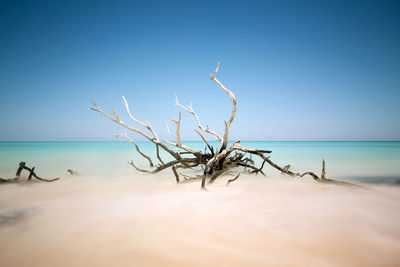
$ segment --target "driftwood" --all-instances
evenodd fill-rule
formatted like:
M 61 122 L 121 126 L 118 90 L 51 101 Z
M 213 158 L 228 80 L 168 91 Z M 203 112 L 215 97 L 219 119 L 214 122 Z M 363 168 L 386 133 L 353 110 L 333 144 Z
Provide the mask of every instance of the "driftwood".
M 319 176 L 312 172 L 306 172 L 299 176 L 302 177 L 308 175 L 312 176 L 314 180 L 318 181 L 317 182 L 334 184 L 338 185 L 353 186 L 359 186 L 359 185 L 347 182 L 334 180 L 332 179 L 328 179 L 325 177 L 326 173 L 326 164 L 324 159 L 323 158 L 322 164 L 321 177 L 317 177 Z
M 228 186 L 230 183 L 238 179 L 240 175 L 240 173 L 238 174 L 237 175 L 235 178 L 228 180 L 226 185 Z
M 21 173 L 23 170 L 27 170 L 29 173 L 28 180 L 32 180 L 32 176 L 33 177 L 41 181 L 50 182 L 56 181 L 57 180 L 61 178 L 48 179 L 42 178 L 37 175 L 34 170 L 35 170 L 35 167 L 30 168 L 26 166 L 26 162 L 21 162 L 20 161 L 19 166 L 16 172 L 16 176 L 17 177 L 8 179 L 0 178 L 0 182 L 2 183 L 19 181 L 21 174 Z
M 76 176 L 80 175 L 80 173 L 71 169 L 69 169 L 66 171 L 72 175 L 72 176 Z
M 101 107 L 92 101 L 93 106 L 91 109 L 99 113 L 128 130 L 138 134 L 155 144 L 157 157 L 160 163 L 155 166 L 149 156 L 143 153 L 139 148 L 135 141 L 126 134 L 120 134 L 117 136 L 123 136 L 134 144 L 138 153 L 149 161 L 150 169 L 143 169 L 137 165 L 132 161 L 128 163 L 138 171 L 146 173 L 157 173 L 171 167 L 177 183 L 196 180 L 201 180 L 201 187 L 205 188 L 207 180 L 210 185 L 218 178 L 234 170 L 238 170 L 239 174 L 233 179 L 229 180 L 227 184 L 236 180 L 242 170 L 256 174 L 260 173 L 264 175 L 263 168 L 266 163 L 279 171 L 283 174 L 295 177 L 302 177 L 306 175 L 311 175 L 316 181 L 321 182 L 335 183 L 336 181 L 325 178 L 325 161 L 323 161 L 323 169 L 321 174 L 321 178 L 312 172 L 306 172 L 302 174 L 292 172 L 289 165 L 282 167 L 275 163 L 266 155 L 272 152 L 268 150 L 255 149 L 243 147 L 238 140 L 228 147 L 229 130 L 234 120 L 237 110 L 237 100 L 233 92 L 228 89 L 217 79 L 216 75 L 219 69 L 220 64 L 219 61 L 217 67 L 209 79 L 217 84 L 230 99 L 232 103 L 232 109 L 230 117 L 225 123 L 224 133 L 222 136 L 215 131 L 203 126 L 200 121 L 199 117 L 191 105 L 185 106 L 179 103 L 177 95 L 175 99 L 176 106 L 193 115 L 198 128 L 195 131 L 205 143 L 205 151 L 198 151 L 185 145 L 181 140 L 180 130 L 181 122 L 181 114 L 180 112 L 177 119 L 170 119 L 175 125 L 175 133 L 171 133 L 168 125 L 166 122 L 167 132 L 176 141 L 164 140 L 160 139 L 148 121 L 142 121 L 135 118 L 132 114 L 126 98 L 122 96 L 124 106 L 128 116 L 135 123 L 142 127 L 142 130 L 123 121 L 114 109 L 112 115 L 103 111 Z M 202 175 L 189 178 L 183 174 L 184 180 L 181 181 L 177 169 L 197 168 L 195 167 L 201 167 Z M 205 134 L 212 135 L 215 139 L 222 143 L 218 149 L 214 149 L 207 140 Z M 159 148 L 165 150 L 173 159 L 169 161 L 165 161 L 160 157 Z M 261 167 L 256 167 L 252 156 L 259 157 L 262 161 Z M 176 147 L 175 151 L 172 147 Z

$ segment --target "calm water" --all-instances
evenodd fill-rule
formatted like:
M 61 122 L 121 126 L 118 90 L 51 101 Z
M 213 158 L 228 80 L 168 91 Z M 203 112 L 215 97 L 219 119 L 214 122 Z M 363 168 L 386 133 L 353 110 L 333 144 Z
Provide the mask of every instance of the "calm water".
M 242 142 L 242 145 L 249 147 L 272 150 L 271 159 L 282 165 L 291 164 L 294 171 L 304 172 L 309 170 L 319 173 L 322 159 L 326 159 L 328 176 L 334 178 L 381 179 L 397 179 L 400 175 L 400 142 Z M 126 142 L 0 142 L 0 176 L 12 176 L 20 161 L 26 161 L 29 166 L 35 166 L 38 172 L 45 175 L 62 177 L 68 168 L 90 175 L 105 175 L 116 174 L 120 171 L 126 171 L 131 168 L 125 163 L 130 159 L 141 165 L 146 166 L 147 162 L 137 153 L 132 145 Z M 149 142 L 138 142 L 143 152 L 155 157 L 155 146 Z M 185 142 L 190 146 L 197 149 L 204 149 L 202 142 Z M 275 175 L 275 170 L 267 167 L 266 172 Z M 166 159 L 169 158 L 165 153 L 161 155 Z M 219 145 L 215 141 L 214 146 Z

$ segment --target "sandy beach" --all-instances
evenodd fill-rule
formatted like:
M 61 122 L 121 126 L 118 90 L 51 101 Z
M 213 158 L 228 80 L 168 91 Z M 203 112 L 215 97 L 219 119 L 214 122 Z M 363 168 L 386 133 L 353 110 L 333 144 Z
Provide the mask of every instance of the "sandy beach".
M 244 176 L 228 186 L 223 179 L 205 191 L 199 189 L 198 183 L 174 184 L 170 173 L 155 175 L 138 174 L 130 171 L 124 175 L 101 177 L 79 176 L 66 178 L 54 183 L 11 184 L 0 186 L 0 256 L 3 266 L 207 266 L 398 266 L 400 262 L 400 186 L 368 185 L 357 188 L 318 184 L 311 179 L 297 180 L 282 177 Z

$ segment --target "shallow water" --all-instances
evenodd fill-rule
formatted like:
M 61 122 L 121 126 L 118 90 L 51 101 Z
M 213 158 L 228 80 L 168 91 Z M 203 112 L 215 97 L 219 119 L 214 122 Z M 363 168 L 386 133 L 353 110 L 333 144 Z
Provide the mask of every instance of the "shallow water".
M 0 186 L 0 252 L 1 266 L 189 266 L 369 266 L 400 266 L 400 186 L 365 184 L 361 187 L 347 187 L 315 183 L 312 179 L 290 179 L 267 169 L 268 177 L 241 175 L 238 180 L 226 187 L 226 177 L 202 192 L 199 182 L 176 185 L 171 170 L 153 176 L 136 172 L 126 165 L 125 161 L 135 154 L 126 143 L 117 143 L 115 150 L 105 149 L 103 144 L 91 144 L 96 148 L 90 149 L 76 143 L 64 154 L 52 144 L 53 153 L 45 146 L 15 149 L 8 159 L 2 161 L 0 176 L 13 173 L 17 163 L 23 155 L 27 161 L 38 167 L 38 173 L 52 176 L 61 173 L 62 179 L 52 183 L 35 182 L 28 184 L 4 184 Z M 341 177 L 345 170 L 337 170 L 331 165 L 339 164 L 342 159 L 333 157 L 335 153 L 342 154 L 344 148 L 331 148 L 325 144 L 323 149 L 305 149 L 306 143 L 292 149 L 288 146 L 286 152 L 293 151 L 289 158 L 293 164 L 297 153 L 306 151 L 307 156 L 299 160 L 301 166 L 314 158 L 326 157 L 328 165 L 328 175 L 333 172 L 334 178 Z M 377 156 L 386 156 L 377 169 L 387 170 L 386 176 L 398 174 L 398 145 L 388 149 L 384 144 L 372 149 Z M 347 169 L 353 175 L 362 177 L 376 169 L 366 161 L 372 155 L 364 155 L 366 148 L 356 143 L 351 155 L 361 155 L 364 167 Z M 64 174 L 67 167 L 82 172 L 80 176 L 68 176 Z M 272 152 L 278 159 L 286 151 L 280 151 L 281 144 L 276 144 Z M 320 162 L 312 165 L 317 173 L 320 168 Z M 6 150 L 2 148 L 1 152 L 3 159 Z M 360 166 L 349 162 L 346 166 Z M 327 151 L 325 155 L 318 154 L 323 150 Z
M 330 177 L 335 178 L 363 177 L 400 178 L 400 142 L 241 142 L 246 147 L 272 150 L 271 159 L 281 165 L 291 164 L 293 171 L 298 172 L 312 171 L 319 173 L 321 169 L 321 164 L 323 157 L 327 163 L 327 171 Z M 132 145 L 126 142 L 0 142 L 0 175 L 10 177 L 14 175 L 20 161 L 26 161 L 29 166 L 35 166 L 37 171 L 49 176 L 66 176 L 66 169 L 73 169 L 89 175 L 115 175 L 117 171 L 130 169 L 126 161 L 134 160 L 138 165 L 147 165 L 147 161 L 138 154 Z M 143 152 L 155 158 L 155 146 L 149 142 L 138 142 Z M 203 150 L 204 146 L 202 142 L 184 142 L 195 149 Z M 266 173 L 277 174 L 272 168 L 266 168 Z M 167 153 L 161 153 L 162 158 L 167 158 Z M 218 142 L 211 142 L 213 146 L 218 146 Z

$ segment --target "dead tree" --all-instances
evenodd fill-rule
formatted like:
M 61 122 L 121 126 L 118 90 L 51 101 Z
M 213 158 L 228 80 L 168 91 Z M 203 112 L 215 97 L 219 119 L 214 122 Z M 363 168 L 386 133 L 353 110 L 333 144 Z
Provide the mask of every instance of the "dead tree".
M 217 79 L 216 75 L 219 69 L 220 63 L 218 62 L 217 68 L 211 75 L 210 79 L 216 83 L 226 94 L 231 99 L 232 105 L 232 109 L 230 117 L 225 123 L 224 133 L 222 136 L 216 132 L 202 125 L 198 116 L 191 105 L 187 106 L 180 104 L 177 97 L 175 101 L 177 106 L 193 115 L 198 127 L 195 131 L 205 143 L 205 151 L 200 151 L 196 150 L 182 143 L 180 134 L 181 118 L 181 113 L 179 113 L 178 119 L 170 119 L 175 125 L 175 133 L 172 133 L 166 123 L 167 131 L 173 138 L 175 142 L 167 140 L 161 140 L 156 133 L 149 122 L 136 119 L 132 114 L 126 98 L 122 96 L 124 106 L 128 116 L 135 123 L 142 127 L 143 129 L 133 126 L 122 120 L 117 112 L 113 109 L 113 115 L 109 114 L 104 111 L 92 100 L 93 107 L 91 109 L 99 113 L 128 130 L 144 137 L 149 141 L 155 144 L 158 159 L 160 163 L 155 166 L 149 156 L 140 151 L 139 147 L 133 139 L 129 137 L 126 133 L 117 135 L 125 136 L 130 142 L 134 144 L 138 153 L 149 161 L 150 169 L 143 169 L 137 165 L 132 161 L 128 163 L 138 171 L 146 173 L 157 173 L 171 167 L 177 182 L 182 182 L 194 180 L 201 180 L 201 187 L 204 189 L 207 181 L 210 185 L 218 178 L 235 170 L 240 172 L 244 170 L 256 174 L 260 173 L 264 175 L 263 168 L 266 163 L 279 171 L 283 174 L 295 177 L 302 177 L 308 174 L 318 181 L 327 182 L 334 181 L 325 178 L 325 161 L 323 161 L 323 170 L 320 178 L 312 172 L 306 172 L 302 174 L 293 172 L 289 170 L 290 166 L 281 167 L 272 161 L 266 155 L 271 154 L 270 150 L 255 149 L 243 147 L 238 140 L 228 147 L 229 132 L 237 111 L 237 101 L 233 92 L 228 89 Z M 178 169 L 196 168 L 201 166 L 202 174 L 194 177 L 189 177 L 183 174 L 184 180 L 180 181 Z M 221 142 L 221 146 L 215 150 L 208 141 L 204 134 L 212 135 L 216 140 Z M 160 156 L 159 149 L 166 151 L 173 159 L 165 163 Z M 261 167 L 256 167 L 251 155 L 258 157 L 263 161 Z M 229 180 L 228 184 L 234 181 L 240 176 L 236 174 L 234 179 Z M 176 147 L 175 151 L 170 147 Z
M 32 176 L 33 177 L 41 181 L 50 182 L 52 182 L 60 179 L 61 178 L 48 179 L 42 178 L 37 175 L 34 170 L 35 170 L 35 167 L 30 168 L 26 166 L 26 162 L 21 162 L 20 161 L 19 166 L 16 172 L 16 177 L 14 178 L 8 179 L 0 178 L 0 182 L 3 183 L 10 182 L 14 182 L 19 181 L 21 176 L 21 172 L 26 169 L 29 173 L 28 179 L 29 181 L 32 180 Z

